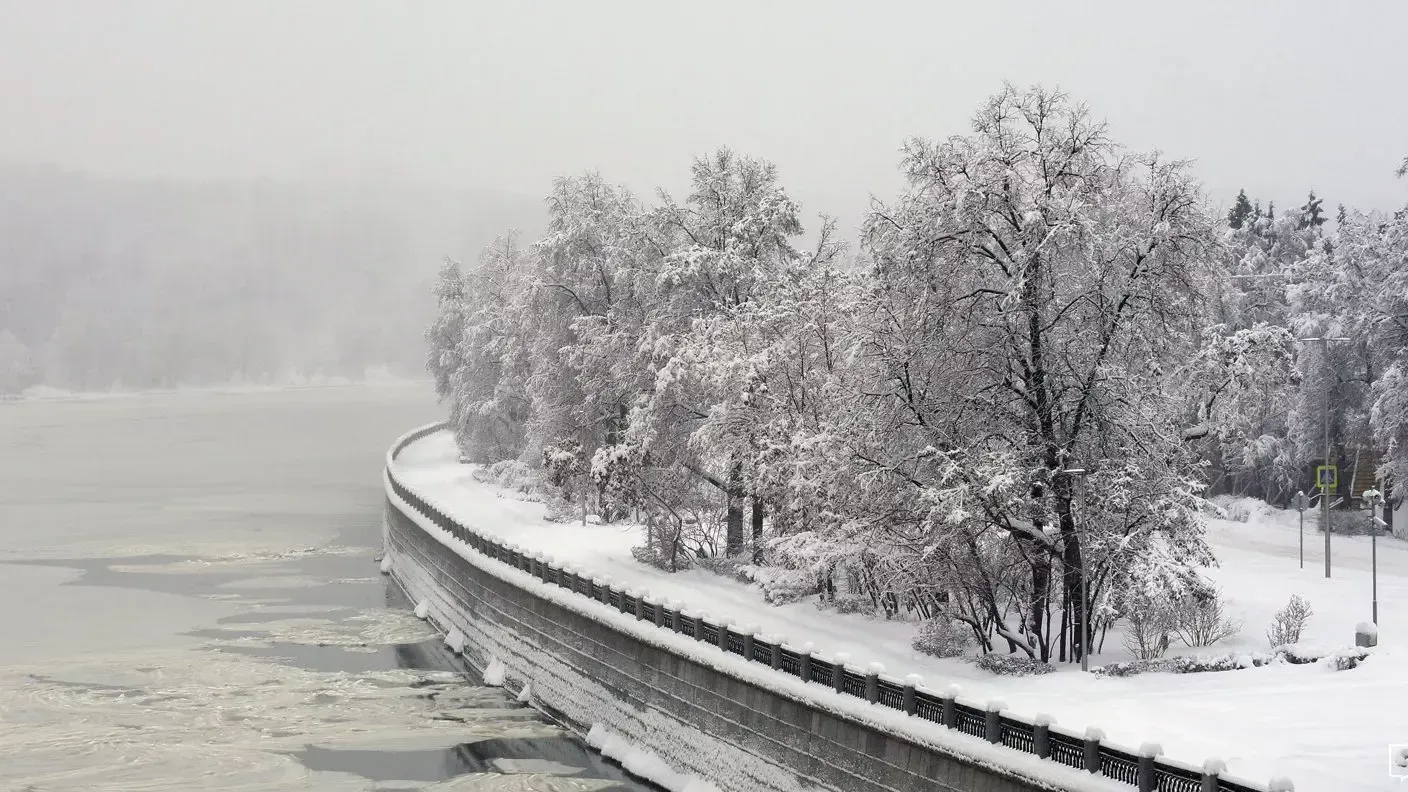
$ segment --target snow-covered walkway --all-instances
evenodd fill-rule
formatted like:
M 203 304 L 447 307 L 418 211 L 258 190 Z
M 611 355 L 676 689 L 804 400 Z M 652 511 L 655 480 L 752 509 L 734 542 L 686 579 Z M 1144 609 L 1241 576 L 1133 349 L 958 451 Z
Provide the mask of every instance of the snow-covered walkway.
M 771 607 L 753 587 L 700 570 L 671 574 L 634 562 L 629 548 L 640 543 L 639 527 L 546 523 L 542 504 L 516 500 L 470 478 L 470 467 L 458 463 L 452 438 L 442 431 L 407 447 L 395 462 L 400 481 L 468 524 L 657 595 L 675 599 L 713 616 L 786 636 L 792 644 L 813 643 L 820 654 L 847 653 L 858 666 L 877 660 L 893 675 L 922 674 L 928 687 L 941 690 L 954 681 L 963 687 L 965 699 L 1002 698 L 1015 715 L 1050 714 L 1066 728 L 1101 727 L 1112 741 L 1135 748 L 1147 740 L 1161 743 L 1167 756 L 1196 763 L 1211 755 L 1225 759 L 1230 773 L 1259 782 L 1280 774 L 1294 779 L 1300 792 L 1355 792 L 1390 788 L 1389 744 L 1408 741 L 1408 641 L 1408 546 L 1392 539 L 1379 541 L 1380 649 L 1358 668 L 1337 673 L 1322 665 L 1281 665 L 1219 673 L 1142 675 L 1121 679 L 1084 675 L 1074 666 L 1037 678 L 996 677 L 958 660 L 941 660 L 917 654 L 909 647 L 914 625 L 822 611 L 808 602 Z M 1266 650 L 1265 626 L 1293 593 L 1307 597 L 1315 610 L 1304 642 L 1335 648 L 1353 645 L 1354 624 L 1370 619 L 1369 539 L 1334 537 L 1334 579 L 1323 579 L 1323 538 L 1307 527 L 1305 570 L 1298 569 L 1296 514 L 1268 511 L 1244 523 L 1210 520 L 1210 536 L 1222 565 L 1212 573 L 1245 625 L 1240 636 L 1206 652 Z M 1095 664 L 1127 659 L 1113 636 Z

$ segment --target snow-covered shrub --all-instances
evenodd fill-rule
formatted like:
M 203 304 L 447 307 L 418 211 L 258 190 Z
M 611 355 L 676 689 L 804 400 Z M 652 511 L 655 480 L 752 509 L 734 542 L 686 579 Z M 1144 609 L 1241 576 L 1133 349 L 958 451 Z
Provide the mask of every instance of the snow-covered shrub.
M 687 553 L 675 553 L 673 559 L 663 544 L 655 543 L 648 544 L 631 547 L 631 554 L 637 562 L 660 569 L 673 572 L 691 568 L 697 560 L 693 558 Z
M 1251 514 L 1247 499 L 1228 495 L 1220 495 L 1212 498 L 1212 503 L 1220 509 L 1222 518 L 1234 522 L 1244 523 L 1249 521 Z
M 1331 517 L 1331 524 L 1332 532 L 1336 535 L 1343 535 L 1366 536 L 1372 534 L 1376 526 L 1368 510 L 1335 510 Z M 1324 515 L 1323 510 L 1316 510 L 1314 519 L 1317 532 L 1324 534 Z
M 844 614 L 853 614 L 857 613 L 872 614 L 875 610 L 874 602 L 870 598 L 863 596 L 837 596 L 831 604 L 837 612 Z
M 1141 660 L 1117 662 L 1091 668 L 1091 673 L 1098 675 L 1116 677 L 1124 677 L 1153 672 L 1164 671 L 1171 671 L 1163 659 L 1157 660 Z
M 912 640 L 912 648 L 921 653 L 935 657 L 948 658 L 962 656 L 972 643 L 972 634 L 970 628 L 966 625 L 944 616 L 923 621 Z
M 1258 667 L 1279 661 L 1275 655 L 1263 653 L 1229 653 L 1217 655 L 1181 656 L 1109 664 L 1092 671 L 1097 674 L 1116 677 L 1123 677 L 1146 673 L 1155 673 L 1159 672 L 1180 674 L 1229 671 L 1252 667 Z
M 997 675 L 1008 676 L 1019 676 L 1040 675 L 1053 672 L 1055 668 L 1051 664 L 1020 654 L 1014 654 L 1006 655 L 990 653 L 977 656 L 973 662 L 981 669 Z
M 797 570 L 765 565 L 744 565 L 738 568 L 738 574 L 748 581 L 760 587 L 766 600 L 771 604 L 778 605 L 801 601 L 817 593 L 818 583 L 814 575 L 808 570 Z
M 1276 613 L 1267 631 L 1267 636 L 1270 646 L 1275 648 L 1298 642 L 1306 624 L 1313 614 L 1313 610 L 1307 600 L 1299 595 L 1292 595 L 1286 607 Z
M 517 460 L 503 460 L 490 465 L 473 468 L 470 475 L 475 481 L 499 488 L 522 500 L 533 501 L 545 500 L 540 480 L 536 472 L 526 464 Z
M 1322 658 L 1318 662 L 1334 671 L 1341 671 L 1354 669 L 1369 656 L 1369 652 L 1363 649 L 1342 649 Z
M 1282 646 L 1271 652 L 1238 652 L 1210 655 L 1196 655 L 1113 663 L 1092 669 L 1092 673 L 1105 676 L 1122 677 L 1159 672 L 1180 674 L 1229 671 L 1284 663 L 1296 665 L 1323 663 L 1336 670 L 1351 670 L 1370 653 L 1359 648 L 1343 649 L 1333 652 L 1293 646 Z
M 1197 648 L 1211 646 L 1240 632 L 1243 622 L 1226 613 L 1226 601 L 1220 589 L 1210 586 L 1189 594 L 1182 598 L 1173 612 L 1173 627 L 1180 640 L 1188 646 Z
M 745 582 L 751 582 L 751 578 L 744 575 L 741 570 L 744 565 L 740 558 L 725 556 L 710 556 L 704 555 L 695 559 L 695 566 L 721 576 Z
M 1123 646 L 1138 660 L 1149 660 L 1162 657 L 1170 646 L 1170 634 L 1176 628 L 1177 615 L 1171 602 L 1146 599 L 1129 608 L 1125 614 L 1126 628 L 1122 637 Z
M 547 522 L 562 523 L 567 523 L 580 521 L 582 517 L 582 506 L 563 497 L 559 493 L 553 493 L 545 498 L 546 504 L 544 518 Z

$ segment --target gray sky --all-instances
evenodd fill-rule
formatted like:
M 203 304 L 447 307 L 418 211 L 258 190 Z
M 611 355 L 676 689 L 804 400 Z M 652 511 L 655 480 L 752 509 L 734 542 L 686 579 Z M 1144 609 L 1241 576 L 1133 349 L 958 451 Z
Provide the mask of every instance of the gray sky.
M 1239 186 L 1286 204 L 1313 188 L 1333 204 L 1388 208 L 1408 201 L 1408 183 L 1391 175 L 1407 153 L 1408 4 L 1397 0 L 1237 0 L 1152 3 L 1106 0 L 1059 2 L 766 2 L 493 2 L 410 0 L 0 0 L 0 160 L 49 163 L 113 174 L 193 178 L 398 175 L 541 195 L 554 175 L 595 169 L 638 190 L 684 186 L 690 158 L 722 144 L 774 160 L 807 210 L 857 215 L 871 191 L 888 198 L 898 186 L 897 149 L 908 135 L 939 137 L 965 132 L 972 110 L 1003 81 L 1056 85 L 1091 104 L 1124 143 L 1194 159 L 1215 200 L 1227 201 Z

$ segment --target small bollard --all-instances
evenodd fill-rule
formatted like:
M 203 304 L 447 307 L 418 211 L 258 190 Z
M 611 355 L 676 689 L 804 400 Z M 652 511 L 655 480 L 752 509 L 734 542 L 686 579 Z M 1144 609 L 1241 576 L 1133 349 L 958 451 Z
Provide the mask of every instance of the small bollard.
M 635 598 L 634 617 L 639 620 L 644 620 L 644 610 L 645 592 L 637 592 Z
M 1100 752 L 1101 742 L 1105 737 L 1104 732 L 1097 727 L 1088 727 L 1084 739 L 1084 769 L 1092 773 L 1099 773 L 1101 769 Z
M 1219 792 L 1218 788 L 1221 774 L 1226 770 L 1225 762 L 1217 758 L 1209 758 L 1203 763 L 1201 785 L 1201 792 Z
M 1378 633 L 1377 626 L 1371 623 L 1365 622 L 1361 622 L 1356 626 L 1355 639 L 1355 646 L 1365 648 L 1373 647 L 1377 646 L 1378 638 Z
M 943 698 L 942 711 L 942 722 L 944 726 L 951 729 L 956 728 L 957 720 L 956 700 L 961 690 L 960 686 L 955 684 L 950 686 L 947 692 Z
M 807 644 L 799 653 L 799 659 L 798 663 L 799 671 L 799 677 L 805 682 L 812 682 L 812 667 L 811 644 Z
M 989 743 L 1000 744 L 1002 740 L 1001 711 L 1007 707 L 1002 700 L 989 700 L 986 708 L 985 737 Z
M 665 601 L 657 599 L 654 603 L 654 624 L 658 627 L 664 626 Z
M 1163 754 L 1162 747 L 1156 743 L 1144 743 L 1140 748 L 1136 776 L 1136 781 L 1139 792 L 1156 792 L 1156 783 L 1155 764 L 1157 757 Z
M 749 631 L 745 629 L 742 636 L 743 647 L 742 656 L 747 660 L 752 660 L 755 641 L 755 636 Z
M 681 606 L 679 602 L 672 600 L 669 605 L 670 615 L 670 626 L 671 630 L 677 633 L 681 632 L 680 613 Z
M 770 656 L 770 667 L 776 670 L 781 669 L 782 665 L 782 646 L 785 639 L 782 635 L 772 636 Z
M 720 649 L 726 652 L 728 651 L 728 640 L 731 629 L 733 625 L 732 622 L 725 623 L 721 621 L 718 625 L 718 639 L 717 644 Z
M 849 659 L 849 655 L 844 653 L 837 653 L 833 659 L 833 676 L 832 680 L 834 690 L 839 693 L 844 692 L 845 667 L 846 663 Z

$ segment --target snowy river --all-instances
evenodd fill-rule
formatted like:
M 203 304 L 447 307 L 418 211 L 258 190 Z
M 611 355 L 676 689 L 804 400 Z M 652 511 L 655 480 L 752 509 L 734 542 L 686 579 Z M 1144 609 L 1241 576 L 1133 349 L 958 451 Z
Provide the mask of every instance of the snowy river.
M 119 790 L 542 790 L 643 790 L 566 733 L 496 689 L 467 682 L 439 641 L 399 601 L 375 563 L 380 548 L 380 468 L 385 448 L 398 435 L 439 415 L 425 386 L 380 386 L 0 403 L 0 789 L 39 792 Z

